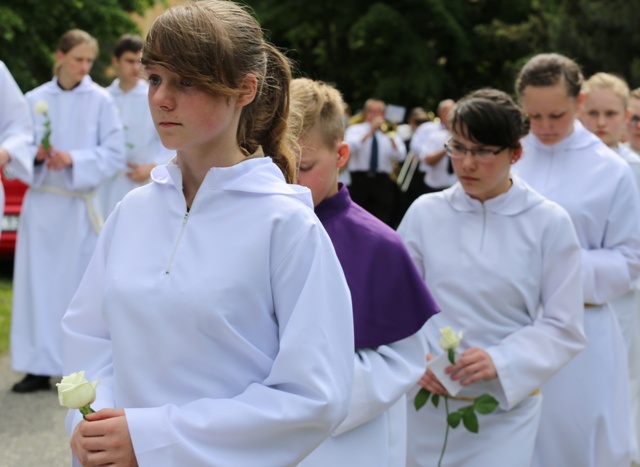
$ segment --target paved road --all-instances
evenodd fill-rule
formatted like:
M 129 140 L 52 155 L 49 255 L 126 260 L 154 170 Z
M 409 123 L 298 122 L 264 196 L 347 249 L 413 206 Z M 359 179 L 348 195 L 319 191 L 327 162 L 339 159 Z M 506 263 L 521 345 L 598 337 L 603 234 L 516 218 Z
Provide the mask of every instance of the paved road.
M 0 356 L 0 467 L 66 467 L 70 465 L 70 451 L 68 445 L 68 437 L 64 429 L 64 421 L 67 410 L 59 405 L 55 385 L 51 391 L 41 391 L 30 394 L 15 394 L 10 391 L 11 386 L 24 375 L 12 372 L 8 353 Z

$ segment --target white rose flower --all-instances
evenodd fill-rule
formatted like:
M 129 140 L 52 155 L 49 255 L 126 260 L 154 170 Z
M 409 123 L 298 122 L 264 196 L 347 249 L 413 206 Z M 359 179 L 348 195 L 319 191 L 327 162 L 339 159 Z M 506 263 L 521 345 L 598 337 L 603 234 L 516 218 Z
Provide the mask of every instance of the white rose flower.
M 39 114 L 45 115 L 48 111 L 48 105 L 46 101 L 42 100 L 41 100 L 36 103 L 34 107 L 34 111 Z
M 71 409 L 81 409 L 88 406 L 95 401 L 96 395 L 96 387 L 99 381 L 95 381 L 91 384 L 85 377 L 85 371 L 80 371 L 69 375 L 62 378 L 61 382 L 56 384 L 58 388 L 58 394 L 60 405 L 64 406 Z
M 442 349 L 447 350 L 452 350 L 457 348 L 463 336 L 462 332 L 457 333 L 449 326 L 440 329 L 441 337 L 439 343 Z

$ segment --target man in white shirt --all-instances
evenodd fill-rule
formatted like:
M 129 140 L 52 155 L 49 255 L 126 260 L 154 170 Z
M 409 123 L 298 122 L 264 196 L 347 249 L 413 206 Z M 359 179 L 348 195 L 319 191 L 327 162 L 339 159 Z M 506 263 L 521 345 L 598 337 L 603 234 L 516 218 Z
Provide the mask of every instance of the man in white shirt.
M 369 99 L 365 102 L 364 115 L 365 122 L 349 126 L 345 133 L 345 140 L 349 145 L 351 156 L 349 163 L 349 169 L 351 176 L 350 193 L 353 201 L 381 220 L 389 225 L 393 224 L 395 200 L 398 195 L 398 188 L 389 176 L 393 168 L 393 161 L 401 162 L 406 157 L 406 148 L 399 136 L 383 131 L 385 103 L 377 99 Z
M 447 99 L 440 102 L 438 108 L 438 114 L 440 121 L 439 126 L 430 130 L 428 136 L 419 149 L 418 155 L 426 168 L 425 184 L 433 191 L 440 191 L 454 184 L 457 180 L 449 159 L 446 155 L 446 151 L 444 145 L 450 137 L 449 113 L 456 103 L 452 99 Z

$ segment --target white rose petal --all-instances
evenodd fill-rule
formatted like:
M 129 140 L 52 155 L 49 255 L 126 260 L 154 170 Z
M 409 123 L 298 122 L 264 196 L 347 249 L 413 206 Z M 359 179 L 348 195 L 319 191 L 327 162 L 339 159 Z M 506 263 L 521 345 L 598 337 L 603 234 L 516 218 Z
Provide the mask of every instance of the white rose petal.
M 94 402 L 96 397 L 96 393 L 95 388 L 99 382 L 94 380 L 93 384 L 86 380 L 84 371 L 80 371 L 69 375 L 62 378 L 61 382 L 56 384 L 58 388 L 58 394 L 60 405 L 64 406 L 71 409 L 78 409 L 86 406 Z
M 42 100 L 41 100 L 36 103 L 34 107 L 34 111 L 39 114 L 46 114 L 48 110 L 48 105 L 46 101 Z
M 463 336 L 462 332 L 455 333 L 455 332 L 449 325 L 444 328 L 440 328 L 441 337 L 439 342 L 442 349 L 447 350 L 453 349 L 457 348 Z

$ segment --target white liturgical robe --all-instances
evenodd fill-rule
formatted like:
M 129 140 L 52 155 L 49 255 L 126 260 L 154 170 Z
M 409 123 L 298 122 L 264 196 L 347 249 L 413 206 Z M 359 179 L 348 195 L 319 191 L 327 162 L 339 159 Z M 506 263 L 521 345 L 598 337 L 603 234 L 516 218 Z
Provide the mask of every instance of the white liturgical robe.
M 625 344 L 616 318 L 608 302 L 630 291 L 640 272 L 640 201 L 631 170 L 628 165 L 596 136 L 585 129 L 580 122 L 575 121 L 573 133 L 555 145 L 543 145 L 532 133 L 523 139 L 524 154 L 514 168 L 535 190 L 564 207 L 571 217 L 582 248 L 582 276 L 585 310 L 586 349 L 543 387 L 544 401 L 533 466 L 628 467 L 631 461 L 631 430 L 629 385 Z
M 126 163 L 141 165 L 153 164 L 158 165 L 167 163 L 175 153 L 162 145 L 152 119 L 148 102 L 148 84 L 143 80 L 139 80 L 134 88 L 126 92 L 120 88 L 117 78 L 107 89 L 113 97 L 119 111 L 124 127 L 127 154 Z M 128 167 L 104 182 L 99 191 L 105 218 L 109 215 L 115 206 L 128 192 L 142 184 L 134 181 L 127 176 Z
M 152 182 L 127 194 L 108 219 L 86 273 L 63 321 L 65 373 L 85 370 L 88 380 L 100 379 L 94 408 L 124 407 L 131 438 L 139 466 L 294 466 L 331 434 L 346 415 L 352 385 L 354 336 L 349 290 L 332 243 L 313 211 L 309 189 L 287 184 L 271 158 L 253 158 L 230 167 L 210 169 L 187 212 L 179 167 L 172 163 L 152 169 Z M 80 419 L 77 411 L 71 411 L 66 421 L 69 432 Z
M 19 223 L 14 272 L 11 341 L 12 366 L 14 370 L 39 375 L 57 376 L 62 374 L 62 351 L 60 321 L 80 281 L 95 246 L 102 219 L 96 191 L 100 183 L 124 167 L 124 141 L 122 125 L 112 98 L 105 89 L 92 82 L 87 75 L 76 88 L 65 91 L 59 86 L 56 78 L 27 93 L 26 97 L 31 108 L 35 126 L 35 140 L 30 152 L 34 159 L 45 130 L 44 115 L 33 113 L 35 103 L 46 100 L 51 124 L 51 145 L 56 150 L 69 151 L 73 165 L 58 171 L 48 169 L 45 162 L 36 166 L 24 199 Z
M 422 196 L 409 208 L 398 230 L 441 310 L 424 327 L 429 350 L 434 355 L 441 354 L 439 329 L 449 326 L 464 334 L 458 352 L 477 346 L 489 353 L 497 371 L 497 378 L 465 386 L 457 396 L 463 398 L 475 398 L 486 392 L 496 398 L 500 404 L 494 413 L 479 416 L 479 434 L 471 434 L 463 426 L 450 430 L 443 466 L 494 466 L 529 467 L 532 457 L 542 398 L 536 391 L 547 380 L 584 348 L 582 293 L 580 274 L 581 253 L 569 216 L 561 207 L 545 199 L 516 177 L 512 177 L 514 183 L 507 192 L 481 203 L 466 194 L 459 183 L 442 192 Z M 418 411 L 413 406 L 417 387 L 408 397 L 408 465 L 430 467 L 437 465 L 445 437 L 446 417 L 442 399 L 437 409 L 430 402 Z M 450 412 L 471 404 L 470 400 L 448 400 Z

